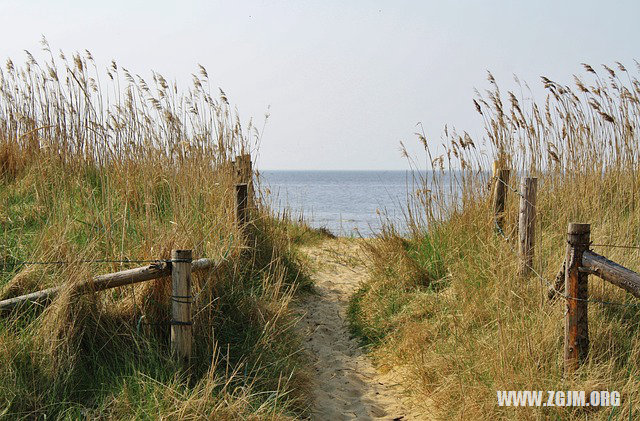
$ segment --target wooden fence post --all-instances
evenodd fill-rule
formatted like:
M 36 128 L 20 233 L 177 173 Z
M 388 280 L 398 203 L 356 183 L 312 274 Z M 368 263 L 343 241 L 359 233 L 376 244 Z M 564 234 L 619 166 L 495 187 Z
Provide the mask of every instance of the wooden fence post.
M 587 308 L 588 290 L 588 273 L 581 271 L 583 253 L 588 250 L 590 241 L 590 224 L 570 223 L 568 227 L 568 241 L 565 264 L 565 291 L 566 297 L 565 314 L 564 366 L 565 374 L 573 373 L 578 367 L 580 363 L 587 355 L 589 346 Z
M 252 177 L 252 163 L 250 154 L 242 154 L 237 157 L 233 162 L 236 173 L 237 178 L 240 183 L 245 183 L 250 184 Z
M 507 186 L 509 181 L 510 171 L 507 169 L 499 169 L 497 160 L 494 164 L 494 190 L 493 205 L 495 226 L 495 230 L 500 233 L 502 233 L 504 229 L 504 213 L 507 194 Z
M 237 179 L 237 183 L 243 184 L 241 183 L 247 184 L 248 198 L 247 206 L 252 206 L 253 204 L 255 193 L 254 194 L 253 177 L 253 169 L 252 162 L 250 154 L 242 154 L 237 157 L 234 161 L 234 166 L 236 173 Z
M 537 178 L 523 177 L 521 181 L 521 192 L 519 216 L 519 234 L 521 266 L 520 271 L 521 276 L 525 277 L 530 275 L 534 257 L 535 236 L 536 210 Z
M 253 176 L 253 171 L 251 158 L 251 154 L 245 154 L 241 156 L 241 167 L 242 175 L 241 182 L 246 183 L 251 187 Z
M 172 303 L 171 338 L 171 351 L 177 363 L 188 369 L 192 348 L 191 290 L 191 274 L 192 250 L 172 250 L 172 265 L 171 269 L 172 281 L 172 295 L 171 299 Z
M 249 220 L 248 209 L 248 186 L 245 182 L 241 184 L 236 184 L 235 188 L 236 192 L 236 221 L 240 229 L 244 229 Z

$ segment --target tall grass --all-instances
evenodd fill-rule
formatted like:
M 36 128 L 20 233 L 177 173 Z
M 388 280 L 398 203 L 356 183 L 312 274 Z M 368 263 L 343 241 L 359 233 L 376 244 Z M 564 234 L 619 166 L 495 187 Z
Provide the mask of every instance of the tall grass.
M 436 157 L 432 152 L 432 141 L 419 132 L 433 177 L 419 179 L 418 188 L 406 210 L 410 234 L 402 239 L 391 225 L 384 229 L 379 243 L 371 243 L 372 277 L 352 301 L 351 316 L 355 328 L 372 346 L 381 364 L 402 369 L 418 402 L 434 402 L 428 409 L 441 418 L 478 419 L 627 419 L 638 415 L 637 404 L 640 387 L 640 344 L 637 333 L 640 305 L 622 291 L 595 278 L 590 280 L 590 299 L 628 304 L 622 306 L 589 304 L 589 327 L 591 342 L 589 357 L 574 378 L 562 376 L 563 301 L 547 302 L 546 289 L 563 263 L 567 222 L 591 222 L 594 242 L 639 245 L 640 215 L 637 206 L 639 173 L 640 83 L 636 74 L 618 63 L 599 72 L 585 63 L 583 75 L 574 77 L 573 87 L 541 77 L 547 96 L 537 102 L 528 86 L 516 79 L 515 91 L 502 93 L 492 75 L 488 75 L 489 88 L 472 101 L 485 125 L 483 139 L 473 139 L 469 134 L 445 128 L 445 153 Z M 495 234 L 490 208 L 491 184 L 490 167 L 495 158 L 516 175 L 539 177 L 537 234 L 535 268 L 543 278 L 519 279 L 515 240 L 518 196 L 511 193 L 507 206 L 506 240 Z M 502 408 L 497 405 L 496 390 L 619 390 L 623 396 L 621 408 Z M 637 250 L 605 248 L 596 250 L 628 267 L 638 270 Z M 518 180 L 513 175 L 511 185 L 518 188 Z
M 56 285 L 69 285 L 92 276 L 132 266 L 127 263 L 80 263 L 86 259 L 137 260 L 169 258 L 171 248 L 191 248 L 195 257 L 226 258 L 222 270 L 193 276 L 194 358 L 191 375 L 186 378 L 173 364 L 169 353 L 170 283 L 165 279 L 76 298 L 66 289 L 47 309 L 30 308 L 0 320 L 0 418 L 229 419 L 288 419 L 304 414 L 307 406 L 305 363 L 297 353 L 298 341 L 291 329 L 295 320 L 288 306 L 296 290 L 309 284 L 289 246 L 285 230 L 271 219 L 268 209 L 260 204 L 253 214 L 251 244 L 234 224 L 233 191 L 236 177 L 230 161 L 236 154 L 249 152 L 260 134 L 251 124 L 243 125 L 222 91 L 212 94 L 206 70 L 201 66 L 190 89 L 182 90 L 155 72 L 151 84 L 113 62 L 105 72 L 97 67 L 90 52 L 70 56 L 53 54 L 43 39 L 44 61 L 39 62 L 27 51 L 27 62 L 19 67 L 9 60 L 0 74 L 0 262 L 0 297 L 5 298 Z M 24 261 L 69 261 L 64 265 L 23 265 Z

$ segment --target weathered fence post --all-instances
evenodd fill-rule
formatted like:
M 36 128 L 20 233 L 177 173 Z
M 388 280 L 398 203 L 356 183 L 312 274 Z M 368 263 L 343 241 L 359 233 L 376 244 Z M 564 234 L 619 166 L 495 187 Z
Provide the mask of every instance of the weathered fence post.
M 172 294 L 171 299 L 172 303 L 171 338 L 171 351 L 176 361 L 185 368 L 188 367 L 192 349 L 192 331 L 191 308 L 191 280 L 192 250 L 172 250 L 171 270 L 172 280 Z
M 495 226 L 495 230 L 500 233 L 502 233 L 504 229 L 504 213 L 507 194 L 507 186 L 509 181 L 510 171 L 507 169 L 502 169 L 498 168 L 499 164 L 497 160 L 493 165 L 494 175 L 494 188 L 493 205 Z
M 519 247 L 521 262 L 520 272 L 521 276 L 525 277 L 530 275 L 534 257 L 535 235 L 536 211 L 537 178 L 523 177 L 521 181 L 521 192 L 519 216 L 519 239 L 520 247 Z
M 565 295 L 566 293 L 564 356 L 564 365 L 565 373 L 572 373 L 577 369 L 581 361 L 587 356 L 589 344 L 587 311 L 588 287 L 588 273 L 581 271 L 583 253 L 588 250 L 590 241 L 590 224 L 570 223 L 568 227 L 568 241 L 565 264 Z
M 245 182 L 241 184 L 236 184 L 235 188 L 236 192 L 236 221 L 240 229 L 244 229 L 249 220 L 248 209 L 248 186 Z
M 252 162 L 250 154 L 242 154 L 237 157 L 234 161 L 234 165 L 238 182 L 239 183 L 246 183 L 248 186 L 248 190 L 249 204 L 250 206 L 253 199 L 254 192 L 253 181 L 253 169 Z
M 251 154 L 242 154 L 236 159 L 237 171 L 238 176 L 241 183 L 245 183 L 250 184 L 251 182 L 253 169 L 252 168 Z

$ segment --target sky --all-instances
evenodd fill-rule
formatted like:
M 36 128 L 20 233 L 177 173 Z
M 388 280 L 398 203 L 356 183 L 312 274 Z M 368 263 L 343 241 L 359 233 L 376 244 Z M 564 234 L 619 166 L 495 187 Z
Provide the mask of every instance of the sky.
M 408 169 L 408 163 L 399 150 L 401 140 L 419 161 L 424 155 L 415 134 L 421 122 L 432 148 L 440 152 L 444 125 L 482 137 L 482 122 L 473 105 L 474 89 L 487 89 L 486 71 L 492 71 L 503 91 L 514 87 L 513 74 L 532 85 L 534 95 L 543 98 L 539 77 L 543 75 L 561 83 L 571 84 L 572 75 L 584 73 L 579 63 L 586 62 L 595 66 L 619 61 L 631 68 L 639 57 L 638 50 L 640 1 L 483 0 L 479 1 L 270 0 L 240 1 L 108 1 L 0 0 L 0 61 L 23 62 L 25 48 L 37 56 L 43 34 L 53 49 L 68 52 L 90 50 L 98 62 L 105 65 L 115 58 L 119 64 L 140 75 L 153 70 L 187 88 L 198 63 L 206 67 L 213 83 L 222 88 L 245 122 L 252 118 L 260 126 L 269 112 L 257 159 L 259 169 L 324 169 L 359 170 Z

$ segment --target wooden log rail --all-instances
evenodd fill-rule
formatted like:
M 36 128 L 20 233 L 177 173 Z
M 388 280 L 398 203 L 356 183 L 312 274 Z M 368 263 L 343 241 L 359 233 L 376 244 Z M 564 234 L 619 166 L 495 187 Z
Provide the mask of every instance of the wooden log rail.
M 160 261 L 146 266 L 135 268 L 113 273 L 96 276 L 95 278 L 78 283 L 75 287 L 75 292 L 80 295 L 92 292 L 102 291 L 108 289 L 156 279 L 170 276 L 172 272 L 172 266 L 171 261 Z M 51 301 L 60 291 L 63 286 L 59 286 L 0 301 L 0 314 L 4 314 L 25 303 L 33 303 L 43 305 Z M 220 261 L 205 258 L 203 259 L 194 260 L 191 267 L 192 271 L 202 270 L 215 268 L 219 266 Z
M 602 256 L 591 251 L 585 251 L 582 256 L 582 268 L 586 270 L 589 274 L 592 274 L 625 290 L 640 299 L 640 274 L 626 268 Z
M 587 307 L 589 302 L 588 289 L 588 275 L 594 275 L 623 289 L 640 299 L 640 274 L 624 267 L 590 250 L 590 224 L 570 223 L 568 231 L 568 243 L 564 267 L 564 288 L 558 283 L 560 276 L 556 279 L 555 285 L 550 291 L 549 298 L 553 298 L 557 292 L 565 296 L 565 330 L 564 365 L 565 373 L 572 374 L 586 358 L 589 346 L 588 319 Z
M 590 250 L 585 250 L 582 256 L 582 264 L 579 270 L 588 274 L 592 274 L 625 290 L 633 295 L 637 298 L 640 298 L 640 274 L 624 267 Z M 564 294 L 564 281 L 565 263 L 563 263 L 562 268 L 548 292 L 548 299 L 552 300 L 556 297 L 558 293 Z

